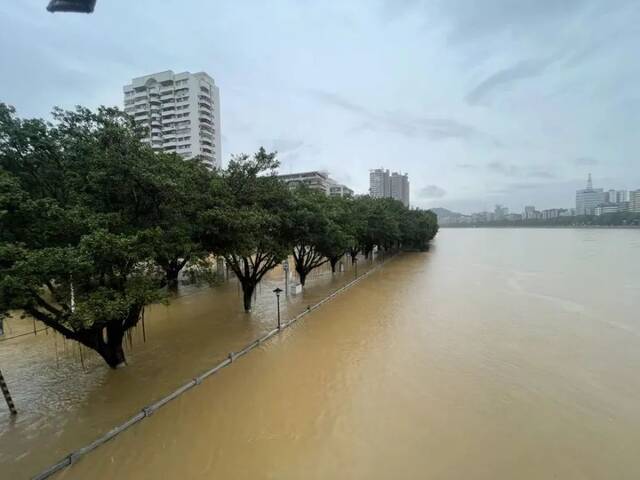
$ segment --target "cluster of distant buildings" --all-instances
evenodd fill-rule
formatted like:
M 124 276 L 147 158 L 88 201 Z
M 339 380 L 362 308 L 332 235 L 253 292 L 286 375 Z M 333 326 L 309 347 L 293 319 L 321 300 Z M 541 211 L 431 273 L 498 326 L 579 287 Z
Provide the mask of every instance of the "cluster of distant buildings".
M 576 192 L 576 215 L 594 215 L 598 216 L 603 214 L 625 212 L 629 212 L 640 213 L 640 190 L 631 191 L 621 190 L 610 190 L 606 191 L 602 188 L 593 188 L 591 174 L 589 174 L 586 188 Z
M 560 217 L 568 217 L 589 215 L 598 216 L 606 214 L 627 212 L 640 213 L 640 189 L 632 191 L 622 190 L 605 190 L 601 188 L 593 188 L 591 175 L 589 173 L 586 188 L 576 191 L 575 208 L 552 208 L 539 211 L 533 206 L 525 206 L 523 213 L 510 213 L 508 208 L 497 204 L 493 212 L 479 212 L 468 215 L 444 216 L 439 218 L 439 223 L 444 225 L 451 224 L 475 224 L 480 223 L 531 220 L 549 220 Z
M 408 174 L 402 174 L 395 172 L 391 173 L 387 170 L 381 168 L 370 170 L 369 181 L 369 195 L 375 198 L 392 198 L 402 202 L 407 207 L 409 207 L 410 195 L 410 187 Z M 311 189 L 323 192 L 330 196 L 354 196 L 354 191 L 350 188 L 332 179 L 327 172 L 319 171 L 308 171 L 310 172 L 292 173 L 277 176 L 293 188 L 299 185 L 304 185 Z
M 141 140 L 156 151 L 173 152 L 186 159 L 197 157 L 211 168 L 222 168 L 221 142 L 220 94 L 213 78 L 204 72 L 193 73 L 187 72 L 178 73 L 168 70 L 135 78 L 123 87 L 125 112 L 133 117 L 137 125 L 146 127 L 147 136 Z M 409 184 L 408 175 L 381 169 L 370 170 L 370 183 L 369 194 L 376 198 L 394 198 L 409 206 Z M 326 171 L 309 171 L 304 172 L 279 175 L 281 179 L 293 188 L 298 185 L 303 185 L 331 196 L 353 196 L 354 190 L 332 179 Z

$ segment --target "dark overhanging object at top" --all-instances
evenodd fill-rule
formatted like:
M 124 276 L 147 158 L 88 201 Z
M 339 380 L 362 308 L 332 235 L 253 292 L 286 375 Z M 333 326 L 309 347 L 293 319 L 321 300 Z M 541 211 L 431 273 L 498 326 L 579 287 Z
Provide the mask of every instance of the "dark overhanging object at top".
M 67 12 L 90 13 L 94 11 L 96 0 L 51 0 L 47 6 L 47 10 L 52 13 L 57 12 Z

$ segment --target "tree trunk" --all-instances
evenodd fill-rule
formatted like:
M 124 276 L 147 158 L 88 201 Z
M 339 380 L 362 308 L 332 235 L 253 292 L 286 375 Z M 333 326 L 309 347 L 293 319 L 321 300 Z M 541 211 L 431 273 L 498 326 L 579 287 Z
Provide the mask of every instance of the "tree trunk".
M 126 361 L 122 345 L 125 329 L 122 323 L 115 322 L 103 327 L 94 326 L 89 329 L 75 333 L 72 337 L 68 337 L 97 352 L 109 366 L 114 369 L 126 365 Z M 106 339 L 104 336 L 104 330 L 106 330 Z
M 178 278 L 179 272 L 174 270 L 170 270 L 166 272 L 166 274 L 167 288 L 172 291 L 177 291 L 178 289 Z
M 335 274 L 337 262 L 338 262 L 340 257 L 330 257 L 329 261 L 331 266 L 332 274 Z
M 244 282 L 240 285 L 242 285 L 243 294 L 244 310 L 247 312 L 251 311 L 252 307 L 252 299 L 255 288 L 255 284 L 248 282 Z
M 85 334 L 78 337 L 78 341 L 91 348 L 97 351 L 111 368 L 119 368 L 126 365 L 126 360 L 123 348 L 123 341 L 126 331 L 138 324 L 143 306 L 132 305 L 126 318 L 121 321 L 110 322 L 105 328 L 99 327 L 95 327 Z M 106 330 L 106 340 L 103 336 L 104 330 Z
M 307 274 L 308 273 L 303 270 L 302 271 L 298 271 L 299 276 L 301 285 L 304 287 L 305 285 Z
M 172 291 L 178 290 L 179 282 L 178 283 L 179 274 L 181 270 L 184 265 L 179 259 L 173 259 L 164 266 L 165 275 L 165 279 L 167 284 L 167 288 Z
M 4 319 L 0 316 L 0 336 L 4 335 L 4 328 L 3 323 Z
M 124 337 L 124 331 L 116 338 L 108 338 L 107 342 L 103 343 L 100 347 L 96 349 L 108 365 L 113 369 L 124 367 L 126 364 L 126 360 L 122 344 L 122 341 Z
M 358 250 L 353 250 L 353 248 L 350 252 L 351 259 L 352 261 L 352 265 L 355 264 L 358 253 Z
M 93 347 L 102 357 L 109 366 L 114 369 L 126 365 L 126 360 L 123 349 L 122 343 L 125 331 L 122 325 L 117 323 L 113 323 L 106 326 L 107 337 L 106 340 L 102 337 L 102 331 L 99 332 L 97 336 L 97 344 Z
M 134 304 L 129 306 L 129 310 L 126 317 L 104 324 L 95 324 L 77 331 L 69 329 L 61 322 L 62 316 L 56 317 L 49 316 L 36 308 L 24 309 L 28 314 L 69 339 L 76 341 L 98 353 L 112 369 L 126 365 L 126 360 L 122 345 L 125 332 L 136 325 L 139 320 L 143 305 Z

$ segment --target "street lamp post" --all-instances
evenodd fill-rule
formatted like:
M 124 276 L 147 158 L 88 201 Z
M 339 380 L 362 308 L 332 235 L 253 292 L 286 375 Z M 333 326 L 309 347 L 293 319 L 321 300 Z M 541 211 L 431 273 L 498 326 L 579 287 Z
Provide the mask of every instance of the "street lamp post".
M 288 260 L 284 260 L 282 263 L 283 269 L 285 273 L 285 295 L 288 295 L 289 291 L 288 285 L 289 273 L 289 265 Z
M 280 304 L 280 294 L 283 290 L 279 288 L 277 288 L 272 291 L 276 294 L 277 300 L 277 327 L 279 331 L 281 328 Z

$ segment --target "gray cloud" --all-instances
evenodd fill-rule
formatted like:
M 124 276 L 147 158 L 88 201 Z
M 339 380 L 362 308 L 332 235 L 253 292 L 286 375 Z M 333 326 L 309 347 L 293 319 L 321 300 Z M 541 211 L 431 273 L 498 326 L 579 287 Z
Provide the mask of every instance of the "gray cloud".
M 269 142 L 263 142 L 271 145 L 271 149 L 276 151 L 280 154 L 283 154 L 295 151 L 301 148 L 305 144 L 303 140 L 283 137 L 274 139 Z
M 502 162 L 498 161 L 492 161 L 486 165 L 487 170 L 493 173 L 501 174 L 507 176 L 516 176 L 520 174 L 520 168 L 514 165 L 506 164 Z
M 436 185 L 428 185 L 420 189 L 418 193 L 418 197 L 422 199 L 430 199 L 441 198 L 445 196 L 447 192 L 442 188 Z
M 493 188 L 488 191 L 488 193 L 498 195 L 507 195 L 522 191 L 526 191 L 538 189 L 544 187 L 544 184 L 539 183 L 521 182 L 513 182 L 515 183 L 510 183 L 498 188 Z
M 434 118 L 417 116 L 400 112 L 388 112 L 378 113 L 356 103 L 350 101 L 336 94 L 320 91 L 309 91 L 311 96 L 325 105 L 336 107 L 353 114 L 363 120 L 360 124 L 356 126 L 355 131 L 365 130 L 394 132 L 410 138 L 424 137 L 434 140 L 447 139 L 451 138 L 468 139 L 478 134 L 475 128 L 450 118 Z
M 598 164 L 598 161 L 594 158 L 586 156 L 583 157 L 575 158 L 574 162 L 576 165 L 583 166 L 589 166 Z
M 511 191 L 518 190 L 530 190 L 539 188 L 543 186 L 545 184 L 537 183 L 532 183 L 520 182 L 522 183 L 515 182 L 517 183 L 513 183 L 509 184 L 507 188 Z
M 557 178 L 555 174 L 551 172 L 542 170 L 532 170 L 527 173 L 528 178 L 529 177 L 534 178 L 546 179 L 550 179 Z
M 454 41 L 467 41 L 477 37 L 491 35 L 506 31 L 520 33 L 534 29 L 539 31 L 546 25 L 563 23 L 567 18 L 579 15 L 589 4 L 589 0 L 521 0 L 517 1 L 507 0 L 452 0 L 439 3 L 441 10 L 449 19 L 451 26 L 450 39 Z
M 481 82 L 468 93 L 465 98 L 469 104 L 475 105 L 500 87 L 506 87 L 520 80 L 540 76 L 555 59 L 530 59 L 519 62 L 512 67 L 506 68 L 494 73 Z
M 361 106 L 347 100 L 337 94 L 318 90 L 313 90 L 308 93 L 321 102 L 330 105 L 342 108 L 347 111 L 367 117 L 373 117 L 374 115 L 367 109 Z
M 387 18 L 396 19 L 405 15 L 422 15 L 427 26 L 435 15 L 439 15 L 447 21 L 449 42 L 461 43 L 501 34 L 506 32 L 518 38 L 532 33 L 536 36 L 542 36 L 546 31 L 556 30 L 559 25 L 566 26 L 571 19 L 582 16 L 587 12 L 596 14 L 616 8 L 626 2 L 619 0 L 610 0 L 603 2 L 596 0 L 485 0 L 444 0 L 436 2 L 429 0 L 385 0 L 382 12 Z
M 487 164 L 486 168 L 489 172 L 502 175 L 508 177 L 533 178 L 542 179 L 551 179 L 556 178 L 556 175 L 552 172 L 540 169 L 536 167 L 529 167 L 505 163 L 498 161 L 492 161 Z

